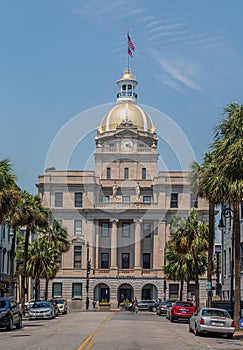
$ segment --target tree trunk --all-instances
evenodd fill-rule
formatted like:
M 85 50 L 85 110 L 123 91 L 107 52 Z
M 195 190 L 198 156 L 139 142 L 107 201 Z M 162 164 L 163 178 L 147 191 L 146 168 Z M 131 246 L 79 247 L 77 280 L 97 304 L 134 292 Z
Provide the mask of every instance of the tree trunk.
M 184 281 L 185 280 L 181 279 L 180 293 L 180 300 L 183 300 L 183 293 Z
M 45 300 L 48 300 L 48 288 L 49 280 L 47 277 L 45 280 Z
M 209 231 L 208 250 L 208 258 L 207 277 L 207 281 L 211 283 L 211 287 L 212 285 L 212 281 L 213 261 L 214 242 L 215 230 L 215 205 L 213 202 L 209 202 Z M 212 291 L 208 292 L 208 307 L 211 307 L 212 301 Z
M 235 271 L 234 269 L 235 274 L 234 279 L 235 277 L 234 299 L 234 319 L 236 331 L 240 331 L 240 312 L 241 290 L 241 264 L 240 243 L 240 226 L 239 205 L 240 205 L 238 201 L 234 202 L 233 209 L 234 209 L 233 222 L 233 235 L 232 239 L 234 239 L 235 261 L 234 260 L 235 267 Z
M 25 309 L 24 307 L 25 303 L 25 292 L 26 274 L 26 267 L 28 256 L 29 239 L 30 235 L 30 229 L 27 225 L 26 231 L 24 248 L 23 267 L 22 273 L 21 276 L 21 299 L 20 297 L 21 303 L 22 312 L 24 315 Z

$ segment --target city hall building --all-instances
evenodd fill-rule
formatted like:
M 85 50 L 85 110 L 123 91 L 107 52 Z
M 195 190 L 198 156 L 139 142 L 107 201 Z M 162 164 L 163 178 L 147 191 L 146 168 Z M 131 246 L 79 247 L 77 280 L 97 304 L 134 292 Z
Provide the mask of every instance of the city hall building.
M 70 250 L 61 256 L 58 273 L 55 278 L 49 282 L 49 296 L 61 296 L 81 309 L 86 308 L 86 299 L 109 303 L 111 307 L 115 308 L 126 299 L 131 300 L 136 296 L 138 299 L 179 298 L 179 281 L 166 281 L 162 267 L 167 263 L 165 258 L 166 244 L 170 238 L 170 223 L 173 215 L 186 216 L 192 207 L 196 207 L 202 220 L 206 221 L 208 217 L 208 204 L 203 198 L 195 198 L 191 190 L 187 172 L 179 171 L 157 171 L 158 155 L 158 139 L 155 127 L 150 117 L 137 103 L 136 87 L 138 83 L 128 68 L 124 74 L 117 82 L 118 89 L 116 105 L 104 115 L 97 130 L 95 155 L 95 170 L 58 170 L 54 168 L 48 168 L 43 175 L 39 175 L 37 187 L 44 206 L 50 209 L 54 218 L 67 228 L 71 246 Z M 201 302 L 206 301 L 206 278 L 202 277 L 200 285 L 200 294 Z M 185 299 L 189 294 L 192 298 L 195 291 L 193 281 L 187 290 L 183 291 Z M 43 293 L 44 283 L 41 288 Z

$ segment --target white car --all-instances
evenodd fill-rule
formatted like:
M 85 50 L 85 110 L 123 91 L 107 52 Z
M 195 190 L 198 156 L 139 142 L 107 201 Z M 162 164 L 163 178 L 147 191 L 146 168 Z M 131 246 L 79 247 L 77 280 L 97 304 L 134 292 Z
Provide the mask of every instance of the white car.
M 229 338 L 232 338 L 235 330 L 234 321 L 226 310 L 222 309 L 214 308 L 201 308 L 196 311 L 191 317 L 189 321 L 189 332 L 193 332 L 197 336 L 203 333 L 216 333 L 220 334 L 225 335 Z
M 53 308 L 49 301 L 38 301 L 36 302 L 35 302 L 29 310 L 29 320 L 36 319 L 51 319 L 55 318 L 55 313 Z

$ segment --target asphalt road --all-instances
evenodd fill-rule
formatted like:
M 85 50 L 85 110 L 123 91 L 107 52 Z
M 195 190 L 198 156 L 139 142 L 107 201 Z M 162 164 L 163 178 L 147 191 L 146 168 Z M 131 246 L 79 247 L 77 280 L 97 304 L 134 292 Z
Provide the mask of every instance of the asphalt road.
M 197 337 L 193 334 L 189 333 L 187 323 L 171 323 L 163 317 L 149 312 L 140 312 L 137 314 L 129 312 L 74 312 L 63 316 L 60 316 L 53 320 L 37 320 L 33 321 L 23 320 L 24 327 L 20 330 L 15 329 L 11 332 L 7 332 L 1 328 L 0 333 L 0 349 L 7 350 L 82 350 L 90 349 L 93 350 L 141 350 L 146 349 L 153 350 L 161 349 L 176 350 L 235 349 L 243 349 L 243 341 L 236 338 L 231 340 L 224 337 L 210 336 L 203 336 Z

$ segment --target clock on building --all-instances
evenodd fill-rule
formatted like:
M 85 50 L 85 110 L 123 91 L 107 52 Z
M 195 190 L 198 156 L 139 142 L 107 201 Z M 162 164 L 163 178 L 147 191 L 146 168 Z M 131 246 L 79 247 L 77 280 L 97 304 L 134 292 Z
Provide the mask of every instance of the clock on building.
M 123 141 L 122 139 L 121 146 L 121 150 L 125 152 L 127 151 L 131 151 L 133 148 L 133 141 L 129 139 L 124 139 Z

